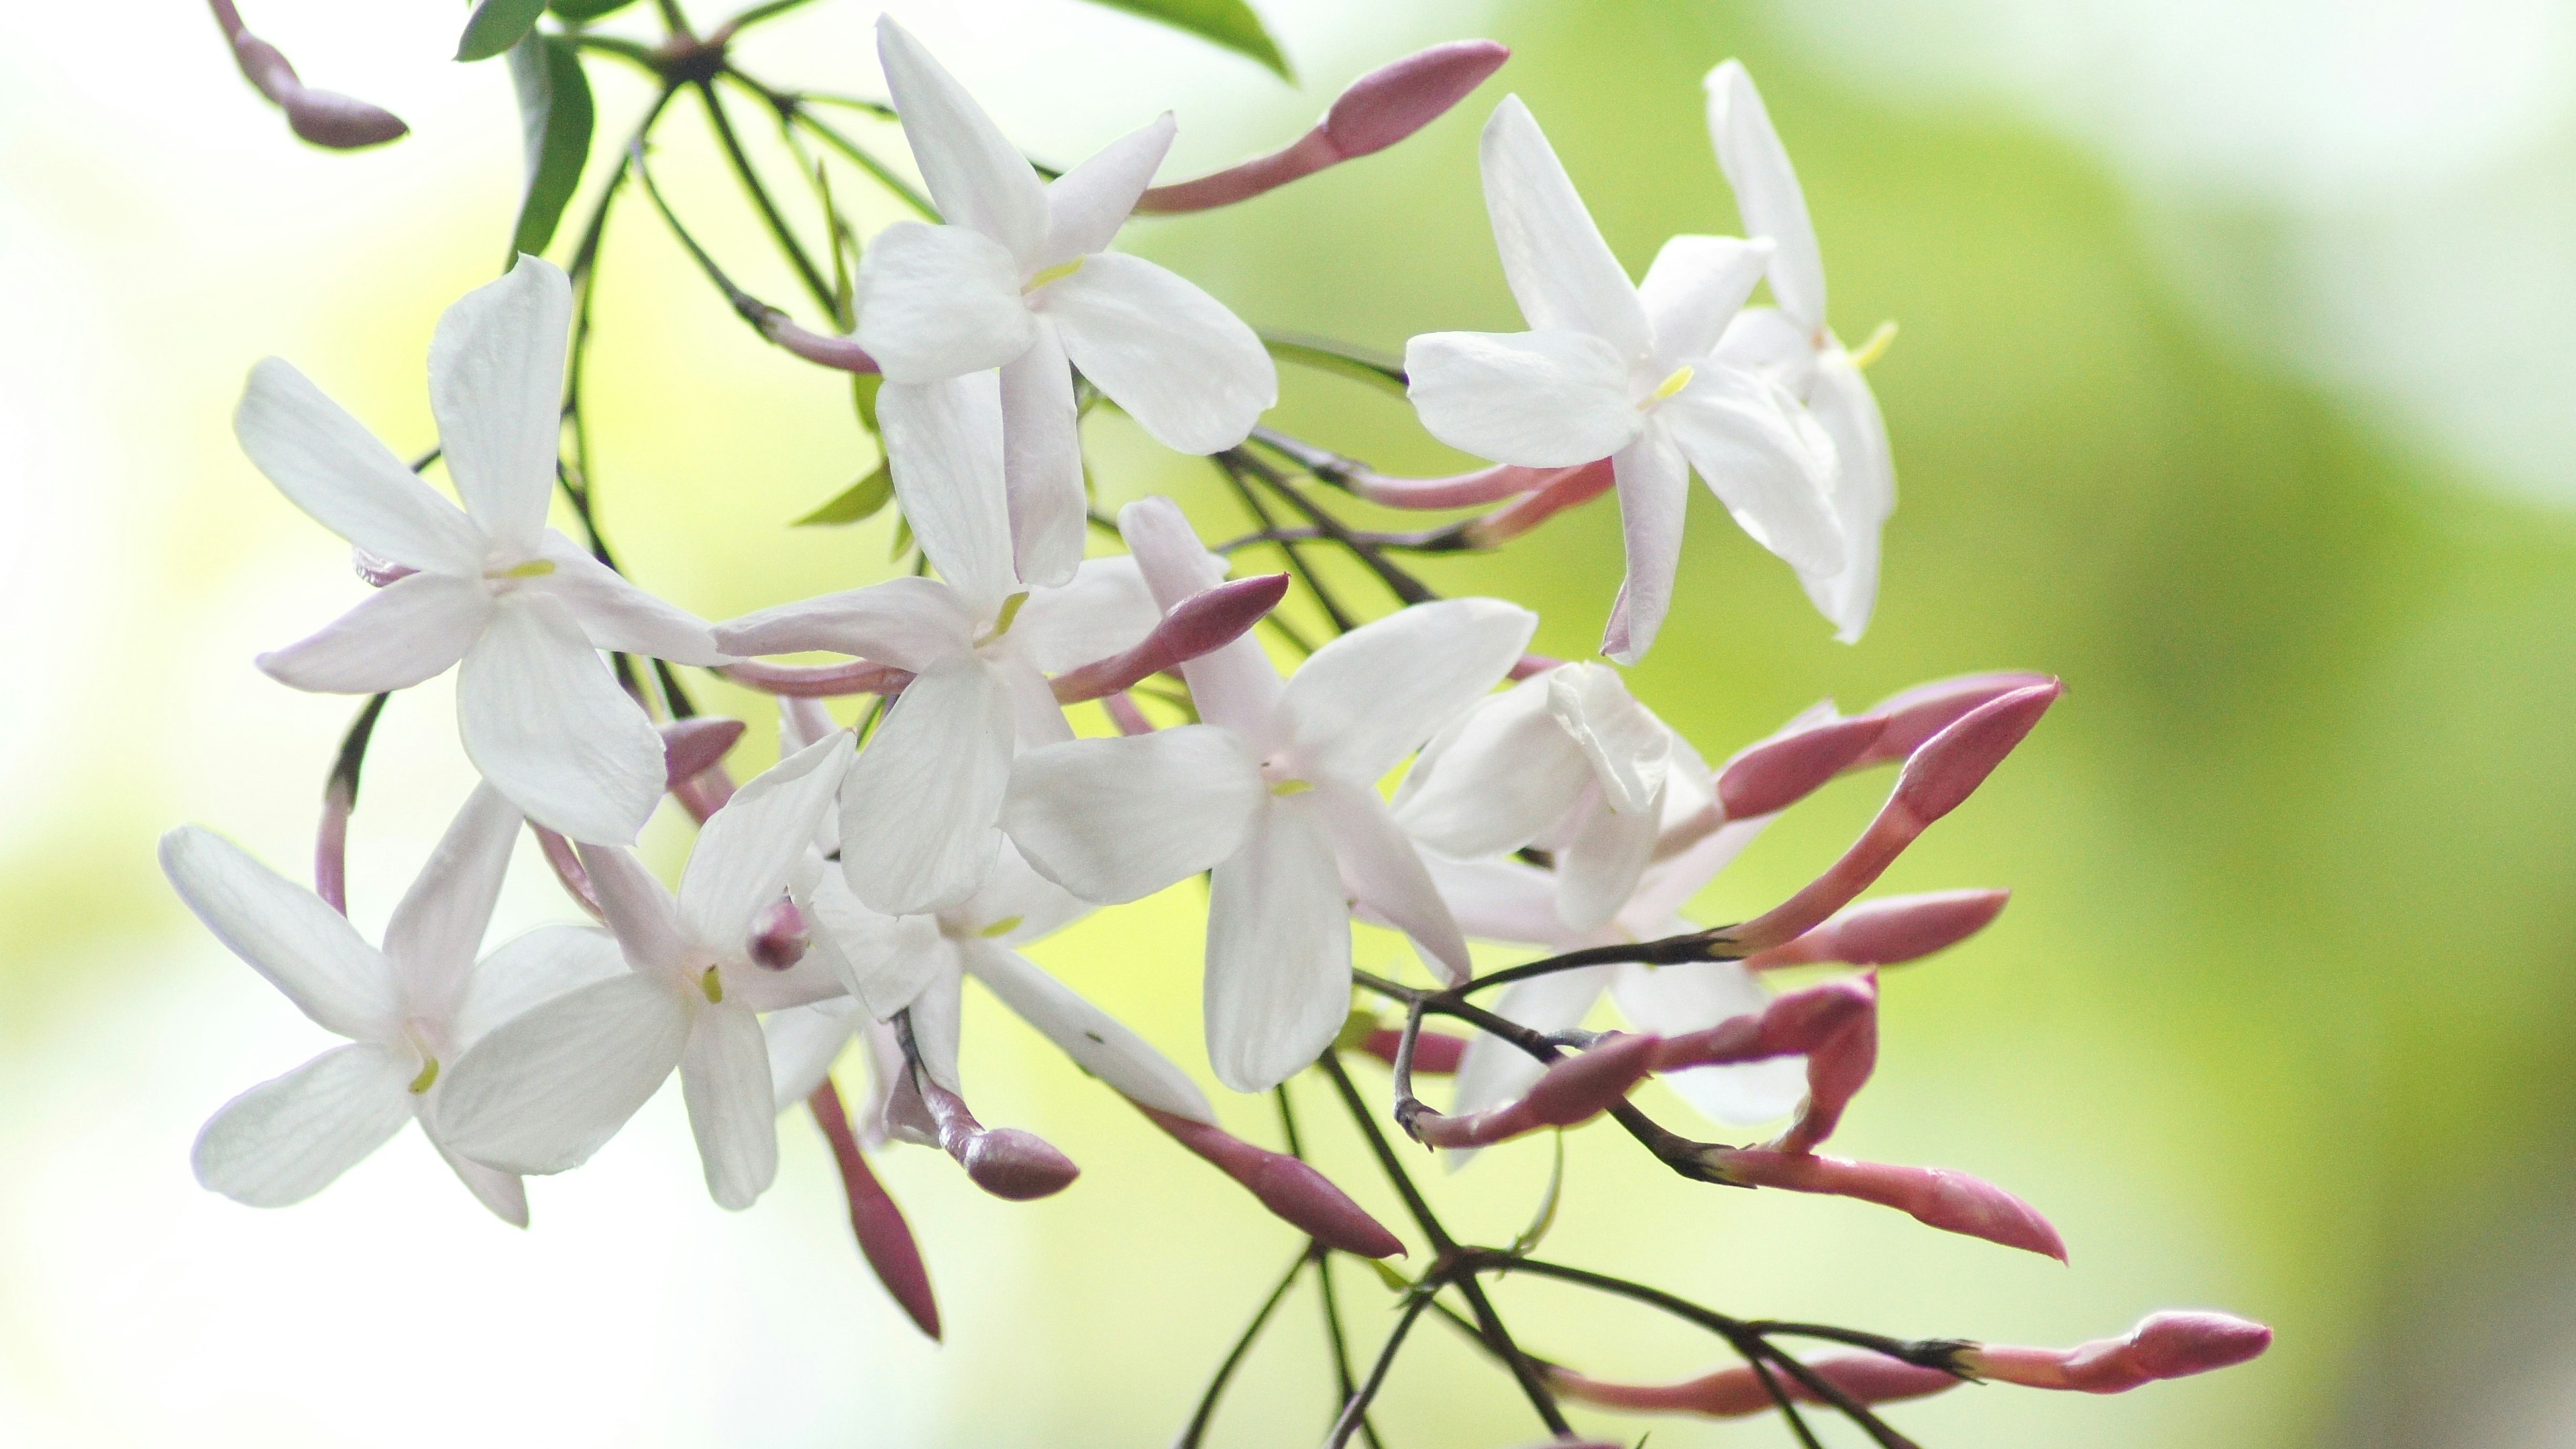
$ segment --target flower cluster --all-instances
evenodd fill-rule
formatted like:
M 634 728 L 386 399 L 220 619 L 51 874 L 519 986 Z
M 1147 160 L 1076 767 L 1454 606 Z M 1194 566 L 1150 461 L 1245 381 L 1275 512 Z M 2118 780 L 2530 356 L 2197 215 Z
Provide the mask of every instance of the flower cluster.
M 565 383 L 598 231 L 572 274 L 533 254 L 447 311 L 430 348 L 430 396 L 453 502 L 284 361 L 257 365 L 236 415 L 241 446 L 287 499 L 349 543 L 372 594 L 319 632 L 257 661 L 291 688 L 372 697 L 328 793 L 314 892 L 194 825 L 163 839 L 163 867 L 205 925 L 344 1045 L 227 1103 L 196 1142 L 200 1181 L 255 1206 L 308 1198 L 413 1120 L 481 1203 L 524 1226 L 527 1179 L 580 1167 L 676 1072 L 713 1200 L 747 1209 L 777 1175 L 779 1114 L 809 1103 L 840 1161 L 859 1243 L 900 1305 L 933 1335 L 938 1313 L 908 1227 L 864 1160 L 890 1140 L 936 1145 L 999 1197 L 1056 1193 L 1079 1169 L 1036 1135 L 978 1121 L 961 1068 L 961 996 L 970 977 L 1154 1123 L 1331 1254 L 1390 1258 L 1406 1243 L 1303 1160 L 1230 1135 L 1192 1074 L 1021 953 L 1090 913 L 1205 877 L 1204 1044 L 1217 1081 L 1256 1094 L 1318 1067 L 1378 1147 L 1432 1253 L 1384 1356 L 1444 1293 L 1560 1434 L 1558 1399 L 1719 1415 L 1824 1403 L 1881 1432 L 1870 1404 L 1978 1378 L 2106 1392 L 2251 1356 L 2264 1331 L 2213 1315 L 2156 1317 L 2129 1339 L 2063 1354 L 1838 1332 L 1862 1357 L 1805 1364 L 1765 1328 L 1696 1310 L 1747 1362 L 1674 1389 L 1619 1386 L 1533 1359 L 1502 1328 L 1480 1278 L 1509 1268 L 1641 1295 L 1641 1286 L 1453 1240 L 1411 1191 L 1344 1063 L 1374 1053 L 1393 1067 L 1391 1121 L 1459 1163 L 1490 1143 L 1607 1114 L 1684 1177 L 1854 1197 L 1997 1243 L 2064 1257 L 2056 1231 L 2019 1198 L 1963 1174 L 1820 1155 L 1876 1060 L 1879 968 L 1927 957 L 1984 927 L 2005 905 L 1995 890 L 1858 900 L 1903 849 L 1980 785 L 2058 697 L 2053 678 L 2007 673 L 1936 682 L 1848 717 L 1823 704 L 1715 765 L 1631 692 L 1619 668 L 1644 656 L 1673 606 L 1690 475 L 1789 567 L 1844 641 L 1866 628 L 1894 486 L 1888 442 L 1862 368 L 1826 323 L 1823 267 L 1796 178 L 1749 76 L 1731 61 L 1707 77 L 1708 125 L 1749 236 L 1672 238 L 1632 282 L 1525 104 L 1505 96 L 1484 128 L 1480 166 L 1501 268 L 1530 330 L 1418 335 L 1392 368 L 1430 434 L 1493 465 L 1452 479 L 1395 479 L 1258 425 L 1276 398 L 1275 345 L 1190 281 L 1112 246 L 1131 214 L 1220 206 L 1396 142 L 1454 105 L 1503 62 L 1490 42 L 1441 46 L 1362 79 L 1303 142 L 1204 179 L 1153 186 L 1175 130 L 1167 114 L 1048 179 L 914 38 L 889 19 L 877 31 L 890 102 L 925 187 L 924 219 L 830 242 L 845 294 L 829 334 L 744 295 L 681 233 L 742 315 L 799 356 L 867 376 L 888 489 L 918 556 L 909 575 L 712 624 L 629 583 L 591 526 L 586 457 L 564 458 Z M 482 779 L 375 945 L 345 920 L 340 856 L 366 739 L 385 697 L 454 668 L 460 740 Z M 1496 544 L 1614 489 L 1628 558 L 1598 663 L 1532 655 L 1537 616 L 1502 598 L 1437 598 L 1396 556 Z M 1165 497 L 1094 507 L 1080 427 L 1093 406 L 1116 408 L 1168 449 L 1213 458 L 1337 632 L 1319 645 L 1277 615 L 1290 575 L 1241 576 Z M 1809 886 L 1751 922 L 1705 929 L 1681 912 L 1775 817 L 1841 774 L 1902 767 L 1869 830 Z M 549 925 L 478 956 L 523 824 L 593 925 Z M 674 665 L 777 697 L 778 760 L 737 788 L 722 762 L 746 727 L 696 714 Z M 1695 1142 L 1651 1120 L 1627 1097 L 1654 1076 L 1718 1124 L 1785 1123 L 1759 1147 Z M 1488 509 L 1424 539 L 1361 532 L 1318 499 L 1334 491 L 1386 507 Z M 1344 549 L 1401 605 L 1362 623 L 1306 567 L 1311 547 Z M 666 794 L 700 826 L 675 892 L 632 849 Z M 1402 934 L 1431 985 L 1354 969 L 1354 920 Z M 854 1120 L 830 1075 L 855 1040 L 870 1088 Z M 655 64 L 725 65 L 720 46 L 674 35 Z M 1471 940 L 1549 953 L 1479 976 Z M 1335 1443 L 1359 1427 L 1386 1360 L 1351 1398 Z M 1772 969 L 1854 967 L 1775 994 Z M 1456 1077 L 1446 1112 L 1414 1095 L 1419 1075 Z M 1633 1030 L 1583 1030 L 1605 990 Z M 547 526 L 560 487 L 586 538 Z M 1301 657 L 1284 679 L 1256 625 Z M 825 708 L 864 699 L 855 727 Z

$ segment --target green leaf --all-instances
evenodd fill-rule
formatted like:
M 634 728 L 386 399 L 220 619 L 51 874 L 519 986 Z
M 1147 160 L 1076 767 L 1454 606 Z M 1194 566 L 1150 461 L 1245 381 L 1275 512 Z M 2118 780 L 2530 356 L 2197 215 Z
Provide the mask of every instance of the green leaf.
M 1378 1259 L 1364 1259 L 1376 1272 L 1386 1286 L 1393 1292 L 1406 1293 L 1414 1289 L 1415 1283 L 1385 1261 Z
M 836 525 L 860 522 L 881 511 L 892 498 L 891 476 L 887 465 L 880 463 L 876 468 L 830 500 L 810 513 L 795 520 L 791 526 Z
M 1093 0 L 1097 4 L 1139 15 L 1250 57 L 1293 84 L 1296 80 L 1285 58 L 1256 13 L 1244 0 Z
M 889 556 L 889 562 L 899 562 L 912 550 L 914 538 L 909 521 L 899 513 Z
M 883 381 L 882 374 L 853 374 L 853 392 L 855 408 L 859 419 L 871 436 L 879 435 L 877 400 Z
M 1362 1049 L 1371 1035 L 1384 1024 L 1374 1012 L 1355 1007 L 1349 1012 L 1334 1042 L 1335 1051 L 1356 1051 Z
M 586 22 L 600 18 L 631 4 L 634 0 L 553 0 L 548 8 L 564 19 L 576 22 Z
M 1564 1132 L 1561 1128 L 1554 1133 L 1554 1159 L 1550 1177 L 1544 1194 L 1531 1223 L 1515 1240 L 1508 1251 L 1512 1257 L 1525 1256 L 1536 1249 L 1551 1228 L 1558 1214 L 1564 1177 Z
M 546 0 L 481 0 L 469 18 L 461 35 L 455 59 L 461 62 L 482 61 L 508 52 L 530 33 L 537 20 L 547 7 Z
M 511 49 L 508 57 L 521 108 L 525 151 L 526 186 L 513 238 L 513 253 L 542 253 L 579 183 L 595 125 L 592 95 L 576 51 L 568 41 L 530 31 Z

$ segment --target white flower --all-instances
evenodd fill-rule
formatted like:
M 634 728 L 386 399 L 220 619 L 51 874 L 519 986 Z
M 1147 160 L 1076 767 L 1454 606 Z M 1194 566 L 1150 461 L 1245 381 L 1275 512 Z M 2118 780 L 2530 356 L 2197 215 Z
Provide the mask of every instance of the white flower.
M 572 298 L 563 272 L 541 259 L 524 256 L 508 275 L 469 294 L 443 315 L 430 350 L 431 397 L 447 469 L 466 505 L 462 510 L 439 495 L 292 366 L 272 357 L 254 367 L 234 423 L 249 458 L 298 507 L 360 549 L 417 572 L 398 578 L 311 638 L 259 658 L 263 671 L 299 690 L 365 694 L 410 687 L 462 661 L 456 692 L 463 745 L 484 777 L 535 821 L 582 842 L 631 842 L 664 791 L 663 745 L 640 707 L 621 690 L 594 650 L 617 650 L 694 664 L 723 663 L 703 622 L 638 590 L 544 523 L 557 469 L 562 377 Z
M 629 970 L 548 1002 L 492 1031 L 455 1063 L 441 1115 L 453 1146 L 468 1156 L 512 1172 L 563 1172 L 588 1160 L 677 1069 L 710 1192 L 721 1207 L 748 1207 L 775 1177 L 777 1154 L 771 1069 L 757 1013 L 815 1002 L 843 989 L 827 968 L 809 960 L 782 972 L 754 963 L 747 948 L 757 917 L 782 894 L 847 766 L 848 743 L 837 735 L 797 753 L 750 782 L 705 823 L 675 898 L 625 848 L 585 846 L 580 854 Z
M 193 825 L 172 831 L 160 843 L 160 861 L 177 892 L 212 932 L 315 1022 L 351 1041 L 235 1098 L 210 1119 L 194 1144 L 193 1167 L 204 1186 L 253 1206 L 286 1206 L 318 1192 L 414 1118 L 468 1188 L 498 1216 L 521 1227 L 529 1220 L 521 1178 L 460 1156 L 441 1127 L 442 1068 L 495 1026 L 527 1008 L 618 970 L 616 956 L 594 932 L 550 927 L 517 938 L 475 963 L 522 817 L 488 785 L 474 792 L 392 916 L 381 952 L 313 893 L 286 881 L 219 836 Z
M 873 238 L 861 263 L 858 339 L 884 370 L 879 403 L 899 502 L 909 518 L 926 494 L 993 487 L 1000 474 L 960 465 L 982 461 L 981 428 L 1000 426 L 1006 438 L 1009 515 L 1020 577 L 1033 584 L 1061 584 L 1083 556 L 1085 496 L 1071 369 L 1076 368 L 1162 444 L 1201 455 L 1237 445 L 1277 395 L 1276 369 L 1252 331 L 1206 293 L 1160 266 L 1106 249 L 1159 166 L 1175 130 L 1167 114 L 1046 185 L 977 104 L 892 18 L 879 19 L 879 49 L 891 95 L 929 191 L 950 225 L 896 223 Z
M 1626 538 L 1627 576 L 1602 648 L 1628 664 L 1645 654 L 1667 611 L 1679 556 L 1690 472 L 1694 467 L 1749 535 L 1799 569 L 1831 573 L 1843 567 L 1844 541 L 1829 502 L 1833 445 L 1775 379 L 1710 355 L 1763 272 L 1768 243 L 1688 235 L 1667 241 L 1641 285 L 1631 285 L 1524 103 L 1507 95 L 1485 128 L 1481 152 L 1486 199 L 1507 280 L 1532 331 L 1514 334 L 1434 333 L 1412 338 L 1405 355 L 1411 395 L 1427 431 L 1454 447 L 1513 466 L 1566 467 L 1612 457 Z
M 1375 782 L 1507 673 L 1536 626 L 1528 611 L 1493 599 L 1460 599 L 1417 605 L 1338 637 L 1316 652 L 1284 686 L 1248 636 L 1182 666 L 1204 723 L 1125 739 L 1076 741 L 1028 751 L 1015 767 L 1004 825 L 1037 871 L 1089 901 L 1131 901 L 1198 871 L 1212 869 L 1204 1003 L 1211 1060 L 1219 1079 L 1239 1091 L 1266 1090 L 1313 1061 L 1347 1017 L 1350 968 L 1349 903 L 1354 899 L 1404 931 L 1451 980 L 1469 969 L 1463 940 L 1412 845 L 1396 827 Z M 1203 549 L 1168 499 L 1130 504 L 1120 522 L 1148 582 L 1165 610 L 1222 579 L 1223 565 Z
M 1721 167 L 1730 181 L 1747 234 L 1774 244 L 1767 271 L 1777 309 L 1749 309 L 1730 324 L 1717 349 L 1719 358 L 1768 371 L 1799 399 L 1833 443 L 1837 465 L 1830 496 L 1845 539 L 1845 560 L 1839 570 L 1798 569 L 1803 586 L 1846 643 L 1858 641 L 1871 615 L 1878 586 L 1881 529 L 1895 507 L 1895 479 L 1885 426 L 1863 372 L 1826 323 L 1826 290 L 1820 251 L 1797 177 L 1750 77 L 1740 63 L 1729 59 L 1706 77 L 1708 123 Z
M 1461 861 L 1495 857 L 1538 843 L 1552 850 L 1559 883 L 1555 901 L 1566 925 L 1579 932 L 1602 926 L 1629 902 L 1656 847 L 1677 740 L 1669 729 L 1630 695 L 1614 667 L 1575 662 L 1547 671 L 1478 703 L 1427 744 L 1395 797 L 1395 819 L 1423 848 Z

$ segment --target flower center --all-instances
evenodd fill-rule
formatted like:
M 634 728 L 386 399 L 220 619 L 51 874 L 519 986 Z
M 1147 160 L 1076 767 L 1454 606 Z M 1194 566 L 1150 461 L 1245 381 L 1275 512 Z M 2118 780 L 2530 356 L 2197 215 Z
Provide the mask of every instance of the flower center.
M 996 921 L 982 928 L 978 933 L 981 937 L 990 939 L 1005 936 L 1023 924 L 1025 916 L 1013 915 Z
M 724 990 L 721 980 L 718 966 L 709 966 L 700 977 L 699 987 L 710 1004 L 720 1004 L 724 998 Z
M 1850 354 L 1849 359 L 1855 368 L 1865 369 L 1878 360 L 1888 351 L 1897 333 L 1897 324 L 1891 320 L 1882 322 L 1860 349 Z
M 1641 409 L 1662 402 L 1677 394 L 1689 385 L 1695 375 L 1695 367 L 1686 364 L 1678 368 L 1660 383 L 1645 403 L 1640 404 Z
M 425 1065 L 419 1074 L 409 1083 L 408 1090 L 415 1095 L 425 1094 L 437 1080 L 440 1070 L 440 1062 L 433 1056 L 425 1057 Z
M 556 571 L 557 565 L 551 560 L 538 558 L 526 561 L 504 570 L 487 570 L 484 576 L 488 580 L 511 580 L 535 578 L 550 575 Z
M 1070 261 L 1046 268 L 1032 275 L 1023 288 L 1023 295 L 1030 294 L 1054 282 L 1074 274 L 1082 268 L 1088 257 L 1078 257 Z
M 1302 779 L 1290 778 L 1277 781 L 1270 786 L 1270 793 L 1275 796 L 1284 798 L 1311 791 L 1314 787 L 1313 783 Z
M 1029 599 L 1028 591 L 1021 591 L 1006 598 L 991 628 L 975 641 L 975 647 L 980 649 L 1003 638 L 1013 625 L 1017 614 Z

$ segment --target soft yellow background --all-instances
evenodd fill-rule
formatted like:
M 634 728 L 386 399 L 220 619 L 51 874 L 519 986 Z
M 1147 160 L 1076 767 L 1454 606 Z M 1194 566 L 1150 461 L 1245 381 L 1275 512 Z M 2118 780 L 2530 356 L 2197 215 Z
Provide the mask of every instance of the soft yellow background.
M 1869 1206 L 1692 1186 L 1650 1169 L 1615 1131 L 1577 1132 L 1554 1256 L 1646 1277 L 1730 1310 L 2007 1341 L 2074 1342 L 2166 1305 L 2222 1306 L 2278 1325 L 2278 1348 L 2255 1367 L 2106 1400 L 1968 1389 L 1893 1414 L 1926 1445 L 2576 1444 L 2570 855 L 2576 465 L 2570 465 L 2571 20 L 2545 0 L 2056 5 L 2049 2 L 1264 4 L 1308 86 L 1072 0 L 963 0 L 901 12 L 1037 154 L 1068 160 L 1172 105 L 1178 176 L 1290 137 L 1349 75 L 1429 40 L 1492 33 L 1520 51 L 1500 82 L 1404 148 L 1229 213 L 1130 233 L 1255 321 L 1396 346 L 1412 331 L 1512 325 L 1473 175 L 1474 128 L 1506 86 L 1527 97 L 1632 269 L 1668 234 L 1734 226 L 1699 120 L 1698 76 L 1729 54 L 1751 63 L 1807 182 L 1847 337 L 1894 316 L 1905 331 L 1875 372 L 1903 479 L 1878 621 L 1861 647 L 1835 646 L 1785 573 L 1699 500 L 1678 610 L 1636 688 L 1715 756 L 1829 693 L 1853 709 L 1918 678 L 2004 665 L 2062 672 L 2072 693 L 1994 783 L 1890 873 L 1889 890 L 2010 884 L 2014 907 L 1976 943 L 1889 981 L 1883 1065 L 1840 1139 L 1853 1154 L 1970 1169 L 2026 1194 L 2066 1233 L 2072 1268 L 1929 1231 Z M 951 1344 L 920 1342 L 858 1264 L 820 1141 L 791 1116 L 778 1188 L 740 1217 L 706 1203 L 673 1093 L 577 1175 L 536 1185 L 534 1232 L 501 1228 L 407 1135 L 301 1209 L 255 1213 L 196 1189 L 185 1150 L 206 1112 L 315 1049 L 319 1034 L 189 922 L 151 863 L 159 830 L 205 821 L 296 873 L 346 702 L 287 693 L 247 663 L 358 597 L 341 550 L 240 459 L 226 417 L 250 361 L 285 354 L 405 451 L 430 440 L 420 363 L 437 310 L 496 269 L 516 187 L 515 120 L 501 67 L 447 65 L 459 7 L 272 0 L 248 8 L 312 80 L 392 105 L 417 134 L 359 157 L 306 150 L 242 87 L 193 7 L 18 6 L 0 68 L 0 610 L 11 644 L 0 775 L 0 1439 L 12 1444 L 1131 1445 L 1164 1442 L 1292 1242 L 1286 1231 L 979 1000 L 966 1065 L 983 1116 L 1044 1132 L 1086 1168 L 1059 1199 L 1003 1205 L 917 1149 L 881 1159 L 926 1248 Z M 723 310 L 640 206 L 611 229 L 595 386 L 604 522 L 638 579 L 713 618 L 880 576 L 884 532 L 783 529 L 869 463 L 838 382 L 764 347 Z M 354 913 L 378 924 L 468 785 L 441 682 L 389 710 L 353 833 Z M 1096 920 L 1036 953 L 1201 1072 L 1188 890 Z M 1607 502 L 1497 557 L 1429 569 L 1442 588 L 1510 593 L 1547 611 L 1539 647 L 1574 655 L 1596 638 L 1619 558 Z M 1529 1282 L 1501 1294 L 1531 1348 L 1612 1375 L 1682 1374 L 1723 1356 L 1680 1325 Z M 1391 1443 L 1495 1445 L 1538 1436 L 1506 1382 L 1432 1324 L 1384 1400 Z M 1331 1409 L 1312 1298 L 1300 1293 L 1229 1400 L 1216 1443 L 1311 1444 Z M 1767 904 L 1839 849 L 1883 785 L 1845 784 L 1782 826 L 1701 904 L 1712 919 Z M 1455 465 L 1385 397 L 1292 372 L 1283 424 L 1399 471 Z M 758 292 L 794 302 L 684 102 L 659 162 L 675 200 Z M 873 92 L 867 7 L 834 0 L 746 51 L 773 78 Z M 1204 473 L 1106 420 L 1093 433 L 1106 495 L 1177 491 L 1215 535 L 1241 528 Z M 1526 1144 L 1435 1188 L 1468 1232 L 1507 1239 L 1536 1199 L 1547 1149 Z M 1309 1135 L 1339 1180 L 1400 1222 L 1314 1083 L 1298 1083 Z M 530 855 L 496 931 L 569 915 Z M 1663 1424 L 1656 1445 L 1786 1442 L 1776 1425 Z M 1381 1332 L 1383 1292 L 1356 1270 L 1341 1280 L 1363 1344 Z M 640 93 L 603 67 L 602 145 L 623 131 Z M 1226 1100 L 1229 1123 L 1268 1138 L 1268 1103 Z

